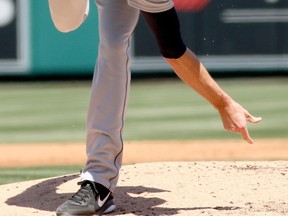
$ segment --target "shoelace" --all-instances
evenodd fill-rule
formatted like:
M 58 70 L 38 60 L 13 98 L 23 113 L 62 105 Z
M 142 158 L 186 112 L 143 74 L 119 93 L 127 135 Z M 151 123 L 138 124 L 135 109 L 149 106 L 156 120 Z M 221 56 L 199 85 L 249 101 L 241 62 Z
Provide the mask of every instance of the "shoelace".
M 80 182 L 79 184 L 82 184 L 80 189 L 72 196 L 71 200 L 72 200 L 80 204 L 84 201 L 85 202 L 89 196 L 87 195 L 93 193 L 94 196 L 97 197 L 97 193 L 92 189 L 93 186 L 92 185 L 88 183 L 84 183 Z

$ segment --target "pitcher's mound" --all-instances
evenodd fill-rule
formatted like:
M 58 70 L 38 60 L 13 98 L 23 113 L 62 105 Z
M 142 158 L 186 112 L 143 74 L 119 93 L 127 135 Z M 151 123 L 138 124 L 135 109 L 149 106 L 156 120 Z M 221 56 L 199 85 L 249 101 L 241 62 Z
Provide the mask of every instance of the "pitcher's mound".
M 122 168 L 118 186 L 115 192 L 115 199 L 118 207 L 116 212 L 110 215 L 135 215 L 139 216 L 164 215 L 221 216 L 226 215 L 265 216 L 288 215 L 288 162 L 284 161 L 272 162 L 208 162 L 174 163 L 170 162 L 166 163 L 151 163 L 131 165 L 127 165 Z M 0 186 L 0 208 L 1 216 L 23 216 L 41 215 L 50 216 L 55 215 L 54 211 L 58 206 L 78 190 L 77 182 L 79 179 L 79 175 L 70 175 L 49 179 L 45 179 L 5 185 Z

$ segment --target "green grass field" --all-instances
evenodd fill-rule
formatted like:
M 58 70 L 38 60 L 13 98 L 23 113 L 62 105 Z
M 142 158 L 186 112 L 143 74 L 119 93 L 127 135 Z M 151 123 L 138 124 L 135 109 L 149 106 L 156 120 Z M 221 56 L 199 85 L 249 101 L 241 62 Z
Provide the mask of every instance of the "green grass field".
M 90 82 L 38 82 L 34 83 L 0 83 L 0 149 L 1 143 L 60 142 L 85 142 L 85 126 L 86 112 L 89 100 L 90 88 Z M 178 80 L 147 80 L 143 82 L 138 81 L 132 82 L 130 98 L 128 107 L 124 137 L 125 140 L 197 139 L 218 139 L 240 138 L 239 136 L 229 133 L 223 130 L 221 121 L 216 110 L 188 87 Z M 258 125 L 249 125 L 250 131 L 253 138 L 288 138 L 288 123 L 288 78 L 267 78 L 265 79 L 221 79 L 217 81 L 225 90 L 252 113 L 263 118 L 263 122 Z M 0 184 L 38 178 L 60 175 L 79 171 L 79 165 L 63 167 L 16 168 L 0 169 Z
M 85 136 L 85 123 L 90 91 L 90 82 L 49 82 L 43 83 L 0 83 L 0 143 L 55 142 L 84 142 Z M 221 121 L 215 109 L 180 81 L 150 81 L 132 83 L 130 98 L 128 107 L 124 137 L 126 140 L 185 139 L 196 139 L 235 138 L 239 136 L 227 133 L 223 130 Z M 253 114 L 263 117 L 263 122 L 258 125 L 249 125 L 253 138 L 288 137 L 287 119 L 288 103 L 288 78 L 281 79 L 250 79 L 218 80 L 219 84 L 239 102 Z
M 0 185 L 3 184 L 25 181 L 43 178 L 50 177 L 59 176 L 74 173 L 81 172 L 79 171 L 83 168 L 78 165 L 74 165 L 76 166 L 52 166 L 38 167 L 34 167 L 6 168 L 1 168 L 0 171 Z

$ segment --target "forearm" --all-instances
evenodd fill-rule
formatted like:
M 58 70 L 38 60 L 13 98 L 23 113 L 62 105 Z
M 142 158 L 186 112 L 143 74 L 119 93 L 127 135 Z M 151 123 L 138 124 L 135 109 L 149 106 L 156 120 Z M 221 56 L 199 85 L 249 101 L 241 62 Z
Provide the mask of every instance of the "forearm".
M 218 84 L 212 78 L 203 65 L 191 51 L 188 48 L 185 53 L 180 58 L 176 59 L 166 59 L 166 60 L 174 70 L 181 80 L 187 84 L 202 96 L 206 99 L 218 110 L 224 107 L 232 100 L 230 96 L 222 90 Z

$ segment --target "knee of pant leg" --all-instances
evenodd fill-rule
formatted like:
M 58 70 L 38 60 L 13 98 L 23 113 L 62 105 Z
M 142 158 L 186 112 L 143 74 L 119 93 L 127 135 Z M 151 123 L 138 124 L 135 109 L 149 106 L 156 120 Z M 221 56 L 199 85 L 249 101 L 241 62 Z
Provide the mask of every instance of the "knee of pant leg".
M 99 47 L 100 51 L 102 56 L 106 56 L 110 58 L 117 58 L 122 57 L 128 52 L 127 49 L 129 48 L 130 42 L 130 37 L 125 37 L 119 36 L 116 34 L 111 34 L 109 35 L 101 35 Z

